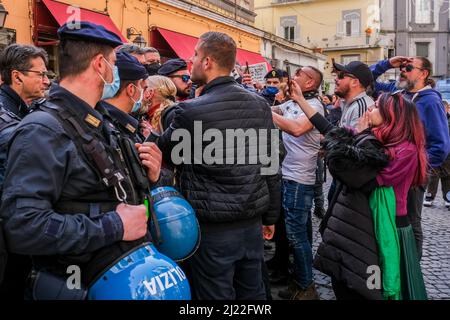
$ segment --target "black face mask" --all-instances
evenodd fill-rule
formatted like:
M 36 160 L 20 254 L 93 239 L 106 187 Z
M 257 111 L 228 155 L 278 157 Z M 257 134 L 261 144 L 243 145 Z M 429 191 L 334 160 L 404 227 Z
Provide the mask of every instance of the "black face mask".
M 159 69 L 161 66 L 161 64 L 157 62 L 153 63 L 144 65 L 149 75 L 150 76 L 157 75 L 157 73 Z

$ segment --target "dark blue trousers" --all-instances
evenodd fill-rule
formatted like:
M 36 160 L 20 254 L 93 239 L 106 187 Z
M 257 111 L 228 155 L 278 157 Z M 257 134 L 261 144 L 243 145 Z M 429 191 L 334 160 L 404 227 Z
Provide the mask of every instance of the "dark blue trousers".
M 189 260 L 192 283 L 192 289 L 197 299 L 202 300 L 266 300 L 266 294 L 264 288 L 262 275 L 263 247 L 262 227 L 261 223 L 256 223 L 252 225 L 244 227 L 237 227 L 227 230 L 203 232 L 200 245 L 196 253 Z

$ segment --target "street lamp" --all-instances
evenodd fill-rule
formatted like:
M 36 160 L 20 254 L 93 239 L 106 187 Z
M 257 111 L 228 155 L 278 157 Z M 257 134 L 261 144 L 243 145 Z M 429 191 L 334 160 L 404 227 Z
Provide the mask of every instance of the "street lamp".
M 0 4 L 0 28 L 3 28 L 5 24 L 6 18 L 8 14 L 8 10 L 7 12 L 3 4 L 1 2 Z
M 147 44 L 144 37 L 142 35 L 138 35 L 133 41 L 133 43 L 141 48 L 147 47 L 146 46 Z
M 142 48 L 144 48 L 146 45 L 147 44 L 144 37 L 143 38 L 142 33 L 141 31 L 137 31 L 134 27 L 129 27 L 131 28 L 127 28 L 127 38 L 130 39 L 132 38 L 130 37 L 136 35 L 135 39 L 132 42 L 136 45 Z

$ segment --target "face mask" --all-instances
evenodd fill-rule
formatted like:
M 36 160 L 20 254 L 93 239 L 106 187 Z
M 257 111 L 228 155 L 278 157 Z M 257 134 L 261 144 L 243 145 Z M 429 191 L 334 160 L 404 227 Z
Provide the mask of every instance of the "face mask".
M 149 76 L 157 75 L 157 73 L 159 69 L 161 66 L 161 64 L 157 62 L 153 62 L 155 63 L 147 64 L 146 63 L 145 67 Z
M 140 97 L 138 101 L 136 101 L 131 97 L 130 97 L 131 99 L 134 103 L 133 107 L 131 111 L 133 113 L 135 113 L 140 110 L 142 106 L 143 94 L 144 90 L 143 89 L 139 89 L 141 90 L 140 93 Z M 137 88 L 135 85 L 136 89 L 138 89 L 140 88 Z
M 101 99 L 102 100 L 109 99 L 114 97 L 118 91 L 120 87 L 120 81 L 119 72 L 117 66 L 112 67 L 108 61 L 104 58 L 103 58 L 113 72 L 113 80 L 111 83 L 107 83 L 105 79 L 99 74 L 104 83 L 103 93 Z
M 278 93 L 279 91 L 279 89 L 277 87 L 269 86 L 266 89 L 266 93 L 270 95 L 274 95 Z

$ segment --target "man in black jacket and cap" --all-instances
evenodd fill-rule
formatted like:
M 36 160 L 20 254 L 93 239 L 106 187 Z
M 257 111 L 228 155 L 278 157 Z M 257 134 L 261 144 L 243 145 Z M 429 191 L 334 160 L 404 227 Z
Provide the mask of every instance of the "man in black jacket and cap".
M 278 161 L 278 133 L 274 126 L 269 106 L 262 98 L 242 88 L 230 74 L 235 65 L 236 47 L 234 40 L 225 34 L 217 32 L 207 32 L 199 38 L 192 61 L 192 77 L 194 82 L 204 86 L 198 98 L 182 102 L 169 129 L 162 134 L 158 144 L 166 160 L 177 165 L 179 188 L 196 212 L 200 224 L 201 240 L 199 248 L 189 261 L 191 269 L 194 295 L 199 299 L 214 300 L 227 300 L 242 299 L 249 300 L 266 298 L 261 272 L 263 257 L 263 229 L 268 238 L 273 231 L 272 225 L 277 221 L 280 205 L 280 186 L 279 163 L 269 167 L 269 162 L 263 161 L 265 150 L 271 153 L 272 164 Z

